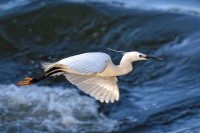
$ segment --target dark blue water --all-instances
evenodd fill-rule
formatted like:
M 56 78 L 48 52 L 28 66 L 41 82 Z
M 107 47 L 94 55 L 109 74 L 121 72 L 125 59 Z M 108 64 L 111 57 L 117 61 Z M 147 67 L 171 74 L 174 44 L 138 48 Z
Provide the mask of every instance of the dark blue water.
M 74 1 L 62 0 L 53 1 L 49 0 L 0 0 L 0 115 L 0 132 L 40 132 L 44 133 L 51 132 L 110 132 L 143 133 L 196 133 L 200 132 L 200 57 L 200 1 L 196 0 L 187 1 L 177 0 L 162 1 L 158 0 L 151 1 L 145 0 L 108 0 L 76 0 Z M 139 51 L 146 54 L 163 57 L 165 61 L 143 61 L 134 63 L 134 71 L 127 75 L 118 77 L 118 83 L 120 90 L 120 101 L 113 104 L 102 103 L 83 93 L 74 86 L 69 83 L 64 77 L 51 77 L 35 85 L 24 87 L 18 87 L 15 84 L 26 76 L 34 77 L 41 74 L 43 71 L 40 64 L 41 61 L 55 61 L 70 56 L 86 52 L 97 51 L 108 53 L 112 58 L 114 63 L 118 64 L 122 55 L 107 50 L 107 47 L 124 51 Z

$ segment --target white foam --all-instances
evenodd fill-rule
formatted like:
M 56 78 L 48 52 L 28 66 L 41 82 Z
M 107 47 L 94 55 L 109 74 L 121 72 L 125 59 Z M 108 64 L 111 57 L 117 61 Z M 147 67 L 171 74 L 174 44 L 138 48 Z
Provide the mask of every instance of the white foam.
M 26 87 L 19 87 L 15 85 L 0 85 L 0 110 L 3 110 L 2 117 L 6 117 L 10 119 L 18 115 L 19 119 L 14 119 L 10 121 L 5 120 L 5 122 L 16 123 L 20 122 L 23 126 L 30 122 L 33 126 L 35 131 L 37 129 L 44 129 L 48 131 L 55 132 L 67 131 L 72 132 L 76 132 L 85 131 L 83 132 L 91 131 L 100 132 L 104 131 L 109 132 L 113 131 L 116 127 L 117 121 L 109 119 L 101 115 L 98 111 L 99 106 L 93 98 L 85 96 L 80 95 L 76 89 L 72 88 L 55 87 L 35 86 L 34 85 Z

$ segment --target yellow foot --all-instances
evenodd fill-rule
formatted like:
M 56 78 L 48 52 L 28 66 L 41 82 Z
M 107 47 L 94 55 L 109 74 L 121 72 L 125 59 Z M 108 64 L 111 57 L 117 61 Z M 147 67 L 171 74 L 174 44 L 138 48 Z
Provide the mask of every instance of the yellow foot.
M 16 84 L 19 86 L 31 85 L 33 83 L 29 82 L 33 79 L 28 77 L 27 77 L 23 80 L 25 81 L 21 81 Z

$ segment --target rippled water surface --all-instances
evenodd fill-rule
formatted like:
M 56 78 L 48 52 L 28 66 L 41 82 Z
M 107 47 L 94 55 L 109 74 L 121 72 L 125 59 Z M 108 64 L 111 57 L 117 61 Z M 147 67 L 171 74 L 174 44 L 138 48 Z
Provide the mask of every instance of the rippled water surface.
M 166 1 L 156 0 L 151 1 L 143 0 L 70 0 L 59 0 L 55 1 L 49 0 L 0 0 L 0 115 L 0 132 L 99 132 L 154 133 L 196 133 L 200 132 L 200 73 L 200 1 L 196 0 L 187 1 L 177 0 L 170 0 Z M 115 64 L 118 64 L 122 56 L 118 53 L 107 50 L 107 47 L 124 51 L 139 51 L 151 55 L 163 57 L 164 61 L 144 61 L 133 63 L 135 69 L 130 74 L 118 77 L 118 83 L 120 90 L 120 101 L 113 104 L 102 103 L 85 94 L 72 85 L 62 76 L 56 77 L 51 77 L 35 85 L 26 87 L 18 87 L 15 84 L 26 76 L 34 77 L 41 74 L 43 71 L 40 64 L 41 61 L 56 61 L 63 58 L 77 54 L 94 51 L 104 52 L 109 54 Z

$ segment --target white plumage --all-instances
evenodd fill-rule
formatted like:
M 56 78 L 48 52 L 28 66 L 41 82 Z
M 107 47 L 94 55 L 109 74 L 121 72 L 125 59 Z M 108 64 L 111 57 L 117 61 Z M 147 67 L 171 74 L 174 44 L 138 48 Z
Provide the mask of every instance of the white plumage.
M 115 77 L 103 77 L 92 75 L 78 75 L 67 73 L 65 73 L 66 78 L 73 84 L 74 84 L 80 89 L 91 96 L 100 101 L 103 102 L 105 101 L 107 104 L 109 101 L 114 102 L 115 100 L 118 101 L 119 99 L 119 92 L 118 85 L 117 85 Z
M 113 103 L 116 99 L 117 102 L 119 99 L 119 91 L 116 78 L 115 76 L 108 76 L 110 77 L 104 76 L 96 76 L 101 73 L 106 69 L 108 62 L 112 62 L 110 56 L 104 53 L 96 52 L 92 52 L 94 53 L 86 53 L 69 57 L 61 60 L 55 63 L 42 63 L 42 65 L 45 71 L 49 70 L 52 66 L 61 65 L 65 65 L 66 67 L 66 72 L 63 73 L 67 79 L 68 80 L 73 84 L 83 91 L 96 99 L 106 103 L 111 102 Z
M 63 59 L 57 62 L 52 63 L 48 63 L 42 62 L 42 66 L 45 72 L 44 74 L 38 77 L 32 79 L 27 77 L 24 81 L 19 82 L 18 85 L 21 86 L 33 84 L 51 75 L 55 75 L 62 74 L 73 84 L 83 91 L 96 99 L 107 103 L 111 102 L 118 101 L 120 96 L 119 93 L 116 76 L 124 75 L 132 71 L 133 68 L 131 63 L 134 61 L 144 60 L 151 59 L 156 59 L 160 60 L 163 58 L 151 57 L 146 55 L 138 52 L 124 52 L 121 60 L 119 65 L 114 65 L 109 55 L 99 52 L 92 52 L 90 53 L 86 53 L 73 56 L 66 58 Z
M 110 56 L 104 53 L 96 52 L 92 53 L 86 53 L 69 57 L 61 60 L 56 63 L 59 64 L 63 64 L 67 65 L 67 67 L 71 69 L 80 73 L 89 74 L 96 73 L 100 73 L 106 68 L 107 64 L 108 61 L 112 61 L 111 60 Z

